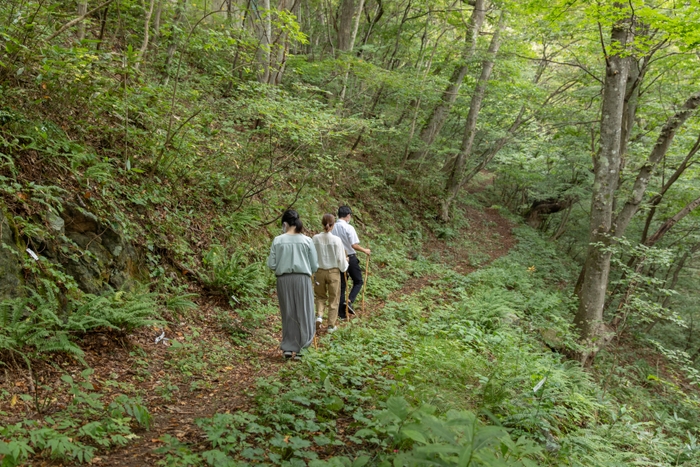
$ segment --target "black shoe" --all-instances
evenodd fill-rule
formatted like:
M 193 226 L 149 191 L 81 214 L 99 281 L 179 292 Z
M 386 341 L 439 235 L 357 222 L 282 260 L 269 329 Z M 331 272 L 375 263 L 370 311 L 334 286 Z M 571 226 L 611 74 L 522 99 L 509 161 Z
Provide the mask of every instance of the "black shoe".
M 288 360 L 289 358 L 290 360 L 293 356 L 293 352 L 291 351 L 284 351 L 283 354 L 284 358 Z
M 346 306 L 347 305 L 344 304 L 340 305 L 339 310 L 338 317 L 341 319 L 346 319 Z M 352 303 L 348 303 L 347 306 L 347 313 L 354 316 L 356 313 L 351 304 Z

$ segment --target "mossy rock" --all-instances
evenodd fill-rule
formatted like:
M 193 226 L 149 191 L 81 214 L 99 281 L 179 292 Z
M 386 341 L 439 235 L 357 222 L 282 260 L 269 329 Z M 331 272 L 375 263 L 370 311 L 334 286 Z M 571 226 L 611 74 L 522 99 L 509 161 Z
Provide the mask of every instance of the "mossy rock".
M 3 206 L 0 206 L 0 299 L 13 298 L 22 295 L 22 288 L 24 284 L 21 263 L 22 245 L 10 216 L 7 213 Z
M 124 239 L 123 235 L 106 220 L 102 220 L 88 211 L 73 204 L 66 204 L 61 214 L 65 236 L 81 249 L 85 253 L 78 259 L 72 259 L 56 254 L 54 259 L 61 262 L 65 269 L 76 281 L 81 290 L 94 294 L 98 294 L 110 288 L 119 289 L 128 286 L 129 282 L 144 280 L 148 277 L 144 267 L 143 256 L 138 249 Z

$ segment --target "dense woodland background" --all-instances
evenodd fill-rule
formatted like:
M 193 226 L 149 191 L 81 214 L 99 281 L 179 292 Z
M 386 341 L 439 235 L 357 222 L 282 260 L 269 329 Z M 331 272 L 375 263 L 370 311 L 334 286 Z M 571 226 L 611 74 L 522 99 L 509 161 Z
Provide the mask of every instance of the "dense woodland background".
M 132 431 L 152 423 L 145 395 L 134 388 L 107 395 L 92 383 L 85 343 L 99 334 L 127 346 L 137 333 L 214 320 L 230 336 L 222 349 L 251 348 L 274 314 L 273 277 L 260 267 L 283 210 L 294 206 L 313 233 L 322 214 L 346 203 L 353 206 L 359 230 L 375 252 L 376 278 L 367 292 L 373 301 L 386 301 L 383 323 L 404 329 L 395 348 L 382 326 L 351 334 L 324 357 L 257 386 L 259 406 L 249 417 L 220 414 L 198 425 L 209 435 L 207 448 L 169 437 L 161 451 L 161 465 L 468 465 L 697 465 L 699 321 L 700 157 L 700 5 L 697 1 L 281 0 L 128 0 L 86 1 L 6 0 L 0 6 L 0 239 L 0 347 L 3 370 L 0 445 L 3 466 L 51 458 L 68 463 L 92 459 L 135 439 Z M 468 277 L 446 266 L 445 250 L 468 255 L 471 268 L 485 265 L 500 237 L 493 223 L 478 224 L 470 214 L 487 206 L 512 220 L 519 244 L 509 255 Z M 339 349 L 360 343 L 389 350 L 353 367 L 358 373 L 335 383 L 341 393 L 319 402 L 306 393 L 280 396 L 278 381 L 314 381 L 332 393 L 329 374 L 348 368 Z M 316 407 L 314 427 L 274 419 L 295 403 Z M 412 276 L 438 280 L 401 306 L 391 297 Z M 468 390 L 444 387 L 446 402 L 420 385 L 432 378 L 447 384 L 463 371 Z M 345 410 L 354 448 L 333 448 L 341 422 L 323 425 Z M 187 376 L 180 363 L 197 343 L 176 341 L 172 362 Z M 59 384 L 41 380 L 52 372 L 68 371 Z M 409 361 L 420 340 L 427 360 Z M 61 358 L 81 371 L 60 370 Z M 433 368 L 435 358 L 456 367 Z M 427 335 L 448 339 L 426 345 Z

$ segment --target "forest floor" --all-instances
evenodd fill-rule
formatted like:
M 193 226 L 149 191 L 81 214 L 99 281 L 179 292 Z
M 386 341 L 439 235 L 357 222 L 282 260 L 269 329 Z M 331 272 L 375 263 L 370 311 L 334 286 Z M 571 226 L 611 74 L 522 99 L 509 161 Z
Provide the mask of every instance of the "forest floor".
M 299 363 L 284 360 L 279 350 L 280 319 L 277 314 L 269 316 L 262 327 L 254 331 L 239 345 L 231 345 L 230 336 L 220 325 L 220 318 L 215 317 L 217 301 L 202 299 L 198 311 L 165 327 L 166 340 L 156 343 L 161 328 L 143 328 L 120 340 L 109 334 L 91 334 L 81 342 L 85 363 L 95 371 L 88 380 L 107 400 L 119 393 L 139 394 L 152 416 L 150 429 L 138 431 L 129 444 L 98 454 L 89 463 L 104 466 L 141 466 L 154 463 L 163 456 L 154 452 L 161 444 L 165 434 L 184 442 L 195 443 L 202 434 L 194 421 L 216 414 L 250 410 L 254 402 L 255 389 L 258 379 L 272 376 L 285 366 Z M 466 206 L 464 216 L 470 227 L 456 234 L 459 241 L 451 242 L 432 237 L 424 242 L 421 254 L 426 257 L 439 258 L 448 267 L 462 274 L 467 274 L 506 254 L 517 241 L 511 232 L 513 225 L 495 209 Z M 0 389 L 17 394 L 35 392 L 38 402 L 15 398 L 1 409 L 10 414 L 16 420 L 37 415 L 36 405 L 45 397 L 44 414 L 63 409 L 69 404 L 71 395 L 50 390 L 61 386 L 61 375 L 70 374 L 77 380 L 85 365 L 68 356 L 58 356 L 53 361 L 36 364 L 31 375 L 19 365 L 6 369 L 6 387 Z M 433 277 L 429 275 L 407 280 L 400 289 L 390 294 L 389 301 L 400 301 L 403 296 L 415 294 L 430 283 Z M 376 316 L 381 314 L 385 301 L 368 300 L 365 313 Z M 52 460 L 37 460 L 31 465 L 58 466 L 73 464 Z M 476 261 L 472 252 L 465 245 L 478 245 L 479 256 Z M 360 317 L 342 325 L 355 326 Z M 472 191 L 479 191 L 488 180 Z M 172 346 L 176 340 L 181 346 Z M 367 283 L 372 286 L 371 275 Z
M 160 456 L 152 452 L 163 435 L 169 434 L 183 441 L 192 441 L 201 433 L 193 421 L 199 418 L 210 417 L 215 413 L 250 409 L 256 379 L 273 375 L 284 365 L 293 365 L 298 363 L 283 359 L 278 347 L 280 320 L 278 315 L 274 315 L 258 333 L 256 345 L 246 348 L 240 348 L 240 352 L 218 376 L 211 380 L 211 387 L 203 391 L 189 392 L 185 385 L 177 393 L 177 397 L 169 402 L 153 400 L 148 404 L 154 413 L 153 427 L 148 431 L 139 434 L 140 438 L 135 442 L 92 461 L 104 466 L 141 466 L 148 457 L 154 459 Z M 492 208 L 479 209 L 466 206 L 465 216 L 473 227 L 462 233 L 473 243 L 479 242 L 481 251 L 490 257 L 480 267 L 506 254 L 516 241 L 511 231 L 513 224 Z M 456 271 L 465 274 L 477 269 L 468 252 L 433 237 L 424 244 L 424 256 L 439 255 Z M 406 295 L 412 295 L 432 281 L 431 275 L 407 280 L 401 289 L 391 295 L 388 300 L 397 300 Z M 152 335 L 141 336 L 137 343 L 148 353 L 147 360 L 151 364 L 163 361 L 165 353 L 162 346 L 153 344 Z M 384 305 L 382 301 L 366 303 L 366 314 L 380 315 Z M 178 336 L 188 331 L 187 327 L 173 330 Z M 94 362 L 94 368 L 110 363 L 111 359 L 107 362 Z M 127 369 L 123 374 L 134 375 Z M 371 276 L 368 283 L 371 288 Z

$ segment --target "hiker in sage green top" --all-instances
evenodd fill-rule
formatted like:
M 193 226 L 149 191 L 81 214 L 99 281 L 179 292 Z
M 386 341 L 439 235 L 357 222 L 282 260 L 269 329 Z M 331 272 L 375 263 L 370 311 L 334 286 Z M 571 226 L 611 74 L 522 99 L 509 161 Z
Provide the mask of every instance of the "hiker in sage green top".
M 314 301 L 311 278 L 318 268 L 318 263 L 316 250 L 311 239 L 302 234 L 303 224 L 295 210 L 287 210 L 282 217 L 282 228 L 284 233 L 276 237 L 273 241 L 267 263 L 268 267 L 274 271 L 277 277 L 277 292 L 282 320 L 282 341 L 280 346 L 285 358 L 300 357 L 299 352 L 310 345 L 315 335 L 315 324 Z
M 313 236 L 313 242 L 317 252 L 319 268 L 314 277 L 314 292 L 316 308 L 316 322 L 317 330 L 321 328 L 327 299 L 329 304 L 328 313 L 328 332 L 334 332 L 336 329 L 340 299 L 340 288 L 341 274 L 347 270 L 348 264 L 344 248 L 341 239 L 331 233 L 335 224 L 335 217 L 331 214 L 325 214 L 322 219 L 324 232 Z

